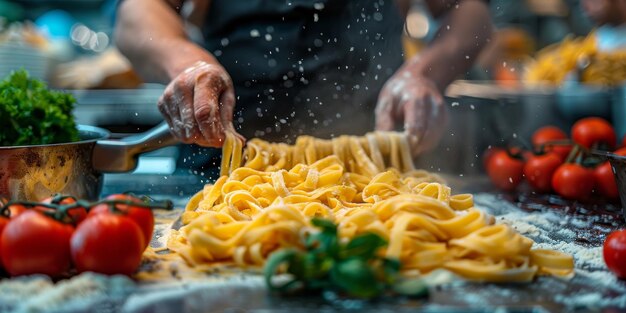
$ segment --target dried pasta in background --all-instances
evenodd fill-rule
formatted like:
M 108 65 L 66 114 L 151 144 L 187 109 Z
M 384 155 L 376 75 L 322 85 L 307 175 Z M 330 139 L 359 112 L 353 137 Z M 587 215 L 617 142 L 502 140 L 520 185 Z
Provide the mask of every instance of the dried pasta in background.
M 592 33 L 585 38 L 574 39 L 568 38 L 564 39 L 561 43 L 555 44 L 544 49 L 537 54 L 535 61 L 527 65 L 527 71 L 525 77 L 525 81 L 532 84 L 545 83 L 552 85 L 560 85 L 573 72 L 577 70 L 578 66 L 578 62 L 588 62 L 588 64 L 582 71 L 580 79 L 584 83 L 593 85 L 612 86 L 618 85 L 626 80 L 626 51 L 603 52 L 598 50 L 596 42 L 596 36 Z

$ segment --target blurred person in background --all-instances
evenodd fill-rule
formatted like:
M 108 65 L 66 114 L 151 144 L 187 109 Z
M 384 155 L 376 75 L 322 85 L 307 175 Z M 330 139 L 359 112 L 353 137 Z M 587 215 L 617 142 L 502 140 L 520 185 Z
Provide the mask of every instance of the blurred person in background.
M 237 131 L 246 138 L 255 137 L 286 142 L 301 134 L 327 137 L 348 134 L 362 135 L 374 127 L 378 130 L 405 130 L 408 134 L 415 154 L 434 147 L 445 130 L 446 109 L 442 95 L 448 84 L 460 74 L 466 72 L 491 35 L 491 23 L 486 1 L 476 0 L 426 0 L 425 4 L 442 25 L 433 41 L 419 56 L 404 61 L 401 40 L 406 13 L 411 2 L 399 0 L 354 1 L 342 0 L 240 1 L 125 0 L 120 4 L 115 36 L 117 45 L 145 80 L 168 84 L 158 104 L 174 135 L 183 142 L 215 147 L 222 146 L 225 131 Z
M 599 51 L 610 51 L 622 49 L 626 49 L 626 0 L 580 0 L 584 11 L 599 27 L 595 32 L 597 46 Z

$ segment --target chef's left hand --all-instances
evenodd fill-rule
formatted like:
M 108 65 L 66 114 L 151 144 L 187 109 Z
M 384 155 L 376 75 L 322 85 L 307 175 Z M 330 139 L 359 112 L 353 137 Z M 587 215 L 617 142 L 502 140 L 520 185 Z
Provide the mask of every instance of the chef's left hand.
M 412 152 L 414 156 L 435 147 L 445 130 L 447 115 L 444 99 L 435 82 L 414 70 L 415 64 L 405 64 L 387 81 L 380 92 L 376 109 L 376 130 L 391 131 L 396 130 L 403 122 L 404 130 L 408 136 Z

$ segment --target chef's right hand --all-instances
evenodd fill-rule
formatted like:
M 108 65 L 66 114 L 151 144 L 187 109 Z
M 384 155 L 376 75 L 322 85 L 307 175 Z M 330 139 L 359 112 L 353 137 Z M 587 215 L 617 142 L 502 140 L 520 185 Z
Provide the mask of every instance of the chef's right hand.
M 185 70 L 171 81 L 158 101 L 158 108 L 169 125 L 174 136 L 184 143 L 194 143 L 202 146 L 215 147 L 220 147 L 224 144 L 226 130 L 235 132 L 232 122 L 235 104 L 234 87 L 230 77 L 223 67 L 217 64 L 211 64 L 200 60 Z

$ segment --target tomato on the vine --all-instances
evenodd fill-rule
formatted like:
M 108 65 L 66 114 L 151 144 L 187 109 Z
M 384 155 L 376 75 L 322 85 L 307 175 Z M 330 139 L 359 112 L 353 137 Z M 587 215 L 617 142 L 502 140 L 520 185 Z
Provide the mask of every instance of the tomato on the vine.
M 10 219 L 8 217 L 4 216 L 0 216 L 0 238 L 7 224 L 9 223 Z
M 32 207 L 17 203 L 9 204 L 8 208 L 10 215 L 11 218 L 14 218 L 25 212 L 30 210 L 34 210 L 43 213 L 50 212 L 54 212 L 54 209 L 45 207 L 46 206 L 34 206 Z
M 151 209 L 144 206 L 141 200 L 133 196 L 122 194 L 116 194 L 107 196 L 105 200 L 109 200 L 126 201 L 138 204 L 136 206 L 124 204 L 116 204 L 115 208 L 123 213 L 137 224 L 140 228 L 144 237 L 145 248 L 150 244 L 154 227 L 154 216 Z M 110 213 L 111 209 L 109 204 L 103 203 L 92 208 L 89 213 L 89 216 L 91 216 L 103 213 Z
M 568 139 L 567 134 L 559 128 L 555 126 L 545 126 L 536 130 L 533 134 L 531 140 L 533 146 L 537 149 L 541 148 L 543 145 L 543 152 L 553 152 L 560 156 L 562 160 L 566 159 L 572 148 L 572 145 L 565 145 L 561 144 L 557 145 L 552 145 L 548 144 L 557 141 L 562 141 Z
M 596 184 L 596 188 L 599 193 L 605 197 L 612 199 L 617 199 L 619 196 L 619 192 L 612 168 L 610 162 L 606 161 L 598 166 L 594 170 L 594 176 Z M 612 153 L 621 156 L 626 156 L 626 148 L 621 148 Z
M 517 158 L 512 157 L 505 149 L 500 151 L 496 151 L 490 158 L 486 167 L 487 173 L 495 186 L 506 191 L 510 191 L 516 188 L 522 180 L 523 176 L 523 172 L 524 162 Z
M 497 152 L 506 150 L 504 149 L 499 147 L 489 146 L 484 152 L 482 156 L 483 167 L 486 169 L 492 158 L 496 153 Z
M 557 168 L 562 164 L 561 157 L 555 153 L 548 153 L 540 155 L 534 155 L 529 158 L 524 166 L 524 175 L 532 187 L 539 192 L 548 192 L 552 190 L 552 177 Z
M 8 222 L 0 238 L 0 253 L 4 267 L 11 276 L 34 274 L 44 274 L 54 277 L 58 277 L 70 268 L 70 240 L 74 228 L 70 225 L 59 222 L 35 210 L 26 210 Z
M 613 154 L 619 155 L 622 156 L 626 156 L 626 147 L 623 147 L 613 152 Z
M 6 226 L 10 220 L 5 216 L 0 216 L 0 238 Z M 0 248 L 0 266 L 1 264 L 2 256 L 2 252 Z
M 87 211 L 84 207 L 78 206 L 67 211 L 68 216 L 72 219 L 75 224 L 81 223 L 87 216 Z M 63 205 L 67 205 L 76 203 L 76 199 L 68 196 L 69 197 L 62 197 L 59 202 L 56 197 L 50 197 L 45 199 L 40 202 L 44 203 L 50 203 Z
M 588 198 L 592 191 L 594 186 L 594 176 L 593 171 L 578 164 L 570 163 L 565 163 L 558 167 L 552 178 L 552 187 L 557 193 L 565 198 L 576 200 L 583 200 Z
M 567 135 L 564 131 L 559 128 L 555 126 L 545 126 L 536 130 L 533 134 L 531 139 L 533 146 L 539 146 L 548 142 L 559 140 L 568 139 Z
M 617 199 L 619 195 L 618 189 L 612 169 L 611 164 L 607 161 L 597 166 L 594 170 L 594 176 L 596 184 L 596 188 L 599 193 L 603 196 L 612 199 Z
M 10 214 L 11 217 L 15 217 L 22 213 L 26 211 L 28 209 L 24 206 L 19 204 L 13 204 L 8 207 Z
M 598 117 L 590 117 L 579 120 L 572 126 L 572 137 L 575 142 L 587 148 L 591 148 L 595 144 L 605 145 L 609 148 L 613 148 L 616 143 L 616 134 L 611 124 L 607 121 Z
M 606 264 L 609 269 L 619 278 L 626 279 L 626 230 L 619 230 L 611 233 L 606 239 L 604 243 L 603 252 L 603 256 Z
M 104 274 L 120 274 L 131 275 L 140 265 L 142 255 L 145 248 L 144 237 L 140 228 L 132 219 L 120 213 L 105 213 L 90 216 L 78 226 L 71 239 L 71 253 L 76 269 L 80 272 L 91 271 Z

